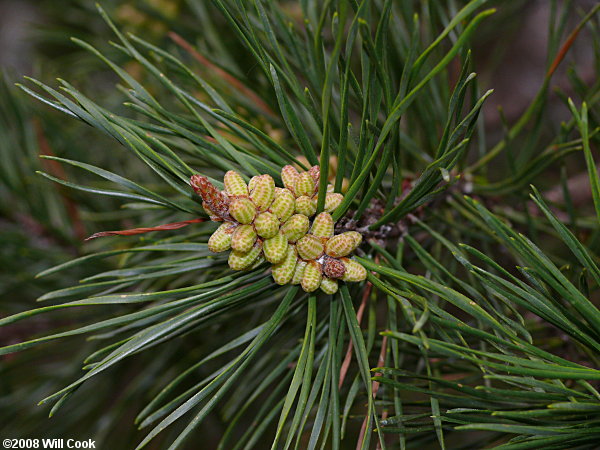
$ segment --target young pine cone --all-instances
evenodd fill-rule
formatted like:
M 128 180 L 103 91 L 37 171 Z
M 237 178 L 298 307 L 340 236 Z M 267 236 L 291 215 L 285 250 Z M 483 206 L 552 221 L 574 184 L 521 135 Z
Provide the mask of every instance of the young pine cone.
M 282 168 L 281 175 L 284 185 L 295 197 L 295 212 L 310 217 L 315 214 L 318 200 L 318 191 L 320 176 L 320 171 L 318 166 L 313 166 L 306 172 L 299 173 L 295 167 L 288 165 Z M 333 192 L 333 185 L 328 185 L 325 201 L 324 211 L 330 213 L 334 211 L 341 203 L 343 199 L 343 194 Z

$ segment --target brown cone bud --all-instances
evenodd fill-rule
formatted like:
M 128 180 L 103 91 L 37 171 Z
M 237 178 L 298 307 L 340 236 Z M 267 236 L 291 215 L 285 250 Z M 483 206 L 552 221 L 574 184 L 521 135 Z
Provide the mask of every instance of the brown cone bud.
M 335 279 L 339 279 L 343 277 L 345 273 L 346 269 L 344 264 L 338 259 L 333 258 L 329 257 L 325 257 L 322 266 L 323 272 L 327 277 Z
M 228 206 L 229 200 L 226 196 L 216 189 L 216 188 L 207 178 L 198 174 L 192 176 L 190 180 L 190 185 L 194 190 L 203 200 L 213 214 L 224 219 L 229 219 Z

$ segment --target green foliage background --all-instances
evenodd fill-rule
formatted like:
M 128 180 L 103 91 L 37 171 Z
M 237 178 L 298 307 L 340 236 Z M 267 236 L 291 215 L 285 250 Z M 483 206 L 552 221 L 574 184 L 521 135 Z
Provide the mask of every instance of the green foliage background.
M 550 1 L 546 74 L 533 101 L 516 120 L 504 120 L 500 139 L 479 116 L 491 92 L 475 73 L 492 63 L 486 53 L 503 48 L 501 37 L 525 2 L 348 0 L 280 2 L 266 1 L 107 2 L 98 12 L 87 3 L 73 0 L 39 32 L 37 78 L 28 78 L 17 91 L 5 78 L 0 95 L 2 238 L 6 271 L 2 273 L 0 394 L 2 437 L 93 437 L 101 448 L 165 447 L 273 448 L 593 448 L 600 437 L 600 378 L 599 251 L 600 185 L 597 167 L 599 80 L 584 81 L 570 47 L 579 38 L 592 43 L 594 59 L 582 65 L 599 73 L 598 7 L 584 9 L 574 1 Z M 366 237 L 359 259 L 371 272 L 367 283 L 343 286 L 335 296 L 310 295 L 272 283 L 265 266 L 248 273 L 231 273 L 223 256 L 210 254 L 205 243 L 215 226 L 209 223 L 140 237 L 98 239 L 82 245 L 80 238 L 95 231 L 154 225 L 206 216 L 187 182 L 192 173 L 204 173 L 217 183 L 231 167 L 248 177 L 266 172 L 278 179 L 280 166 L 298 161 L 301 156 L 330 174 L 338 192 L 347 178 L 346 199 L 335 217 L 357 220 Z M 583 207 L 574 198 L 573 176 L 583 172 L 586 178 Z M 559 63 L 566 67 L 567 89 L 551 92 Z M 559 99 L 568 118 L 556 122 L 550 102 Z M 552 203 L 533 186 L 564 193 Z M 37 106 L 22 91 L 42 101 Z

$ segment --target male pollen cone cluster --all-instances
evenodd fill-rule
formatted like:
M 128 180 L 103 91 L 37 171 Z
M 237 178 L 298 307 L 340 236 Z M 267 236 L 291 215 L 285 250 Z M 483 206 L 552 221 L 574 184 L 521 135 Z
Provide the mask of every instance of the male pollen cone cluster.
M 308 171 L 300 172 L 289 164 L 280 171 L 284 188 L 276 187 L 273 178 L 266 174 L 253 177 L 247 184 L 239 173 L 229 170 L 224 177 L 224 191 L 220 191 L 203 175 L 193 175 L 189 183 L 203 201 L 202 205 L 213 221 L 223 222 L 208 240 L 208 249 L 213 252 L 230 251 L 228 262 L 232 270 L 250 270 L 266 260 L 272 264 L 272 276 L 277 284 L 299 284 L 307 293 L 319 289 L 328 294 L 334 294 L 338 288 L 338 280 L 353 282 L 363 281 L 366 277 L 366 270 L 362 265 L 348 257 L 362 242 L 361 234 L 354 231 L 334 235 L 335 224 L 331 214 L 342 202 L 343 194 L 333 192 L 333 186 L 328 184 L 324 210 L 311 221 L 316 212 L 320 172 L 318 166 L 311 167 Z

